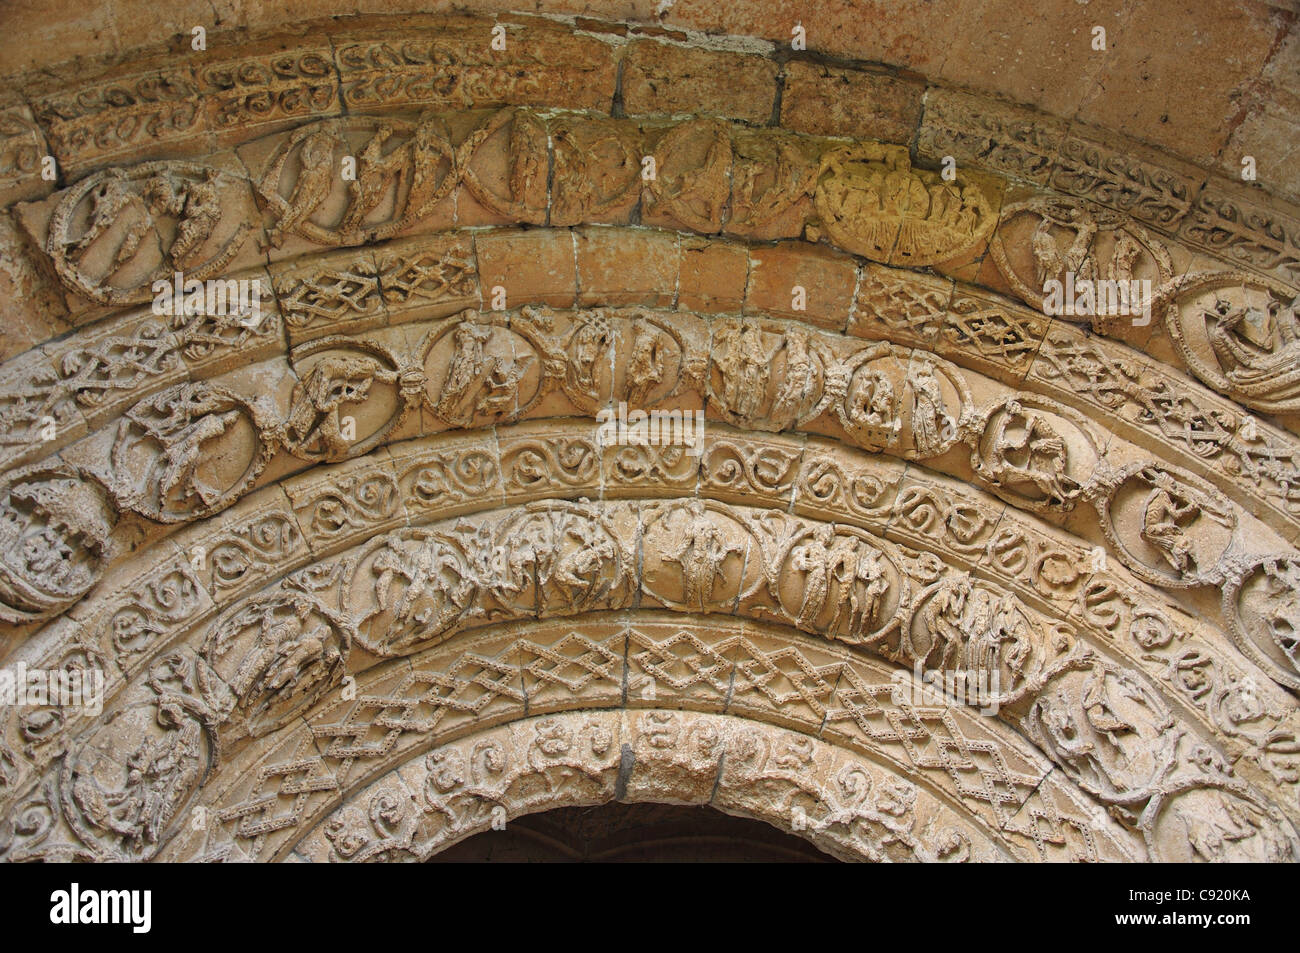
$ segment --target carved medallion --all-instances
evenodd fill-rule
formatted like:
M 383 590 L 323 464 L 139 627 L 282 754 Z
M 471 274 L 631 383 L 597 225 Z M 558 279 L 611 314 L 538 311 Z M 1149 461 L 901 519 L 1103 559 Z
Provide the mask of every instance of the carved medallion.
M 1043 667 L 1043 648 L 1038 642 L 1035 626 L 1016 597 L 989 587 L 966 573 L 956 573 L 933 582 L 917 595 L 910 617 L 899 632 L 896 645 L 889 646 L 897 660 L 908 666 L 918 666 L 924 671 L 956 674 L 966 681 L 962 687 L 967 699 L 979 707 L 1008 694 Z
M 1122 562 L 1144 581 L 1171 588 L 1221 583 L 1225 570 L 1225 555 L 1231 546 L 1237 523 L 1237 511 L 1224 496 L 1194 475 L 1155 463 L 1138 463 L 1125 468 L 1116 476 L 1113 488 L 1098 505 L 1102 517 L 1101 528 Z
M 46 247 L 63 282 L 100 304 L 117 306 L 148 301 L 155 297 L 151 286 L 156 279 L 171 282 L 178 271 L 187 278 L 202 281 L 221 272 L 236 256 L 251 227 L 223 210 L 242 205 L 229 196 L 243 187 L 228 173 L 189 162 L 157 161 L 125 169 L 111 168 L 83 179 L 63 196 L 51 219 Z
M 779 431 L 793 427 L 819 414 L 828 400 L 825 388 L 826 366 L 830 357 L 817 337 L 798 327 L 783 328 L 754 321 L 728 321 L 720 322 L 714 330 L 711 374 L 709 384 L 710 406 L 735 426 L 766 431 Z
M 990 232 L 997 221 L 993 208 L 979 185 L 964 175 L 949 183 L 936 173 L 911 169 L 906 148 L 864 142 L 831 151 L 822 158 L 814 199 L 817 213 L 830 240 L 839 247 L 877 262 L 915 267 L 936 264 L 953 259 L 977 246 Z
M 1242 790 L 1233 790 L 1226 786 L 1201 786 L 1156 799 L 1145 809 L 1140 825 L 1155 860 L 1174 863 L 1274 863 L 1295 862 L 1300 855 L 1300 845 L 1293 826 L 1276 808 Z
M 529 505 L 521 514 L 502 523 L 496 530 L 491 555 L 493 594 L 501 603 L 545 615 L 570 615 L 602 608 L 613 608 L 630 585 L 632 569 L 616 528 L 598 508 L 585 503 L 548 502 Z
M 664 603 L 692 612 L 733 611 L 739 599 L 756 591 L 764 578 L 758 542 L 750 529 L 721 505 L 701 501 L 691 501 L 672 505 L 665 505 L 647 519 L 644 529 L 642 579 L 645 592 Z
M 888 547 L 861 530 L 822 524 L 795 532 L 789 541 L 775 587 L 782 607 L 800 629 L 824 632 L 830 637 L 854 644 L 866 644 L 879 640 L 895 627 L 900 609 L 907 601 L 907 582 L 890 555 Z
M 418 368 L 403 368 L 387 350 L 372 342 L 335 337 L 318 340 L 295 349 L 290 356 L 298 381 L 292 392 L 289 414 L 284 426 L 287 449 L 296 456 L 312 461 L 335 461 L 365 454 L 385 441 L 419 402 L 425 380 Z
M 0 619 L 14 624 L 46 618 L 68 607 L 88 591 L 99 578 L 110 550 L 110 534 L 117 519 L 99 488 L 68 466 L 31 468 L 14 475 L 0 491 Z
M 1130 286 L 1133 281 L 1150 281 L 1151 297 L 1130 297 L 1126 302 L 1130 314 L 1140 314 L 1154 299 L 1154 294 L 1173 277 L 1172 263 L 1163 245 L 1125 215 L 1092 203 L 1048 197 L 1039 197 L 1009 205 L 1002 210 L 1000 223 L 990 245 L 993 261 L 1016 295 L 1041 312 L 1045 307 L 1045 284 L 1050 281 L 1081 288 L 1080 282 L 1115 281 Z M 1089 321 L 1091 315 L 1065 316 L 1065 320 Z
M 445 328 L 434 336 L 425 352 L 426 395 L 435 415 L 450 425 L 458 427 L 481 426 L 518 417 L 541 394 L 542 368 L 538 349 L 520 334 L 504 327 L 472 320 L 474 312 L 465 312 L 466 319 Z
M 954 444 L 970 405 L 969 392 L 959 372 L 952 365 L 927 353 L 884 344 L 865 347 L 836 368 L 836 390 L 844 396 L 831 405 L 848 435 L 861 446 L 909 458 L 925 458 L 941 454 Z
M 1223 609 L 1229 624 L 1229 631 L 1237 645 L 1275 680 L 1293 689 L 1300 689 L 1300 561 L 1293 553 L 1262 558 L 1254 562 L 1242 575 L 1230 579 L 1223 589 Z
M 1038 511 L 1067 510 L 1091 487 L 1101 455 L 1090 426 L 1077 412 L 1049 400 L 1029 395 L 1017 395 L 998 402 L 986 412 L 979 437 L 972 452 L 971 464 L 976 476 L 990 484 L 995 493 L 1020 507 Z
M 1205 383 L 1248 406 L 1266 413 L 1293 413 L 1300 409 L 1300 299 L 1295 290 L 1269 279 L 1241 272 L 1190 275 L 1175 282 L 1161 297 L 1167 328 L 1187 366 Z
M 169 823 L 180 815 L 209 769 L 210 745 L 199 719 L 174 700 L 140 704 L 114 712 L 90 735 L 65 756 L 59 783 L 63 816 L 84 843 L 94 851 L 94 859 L 105 861 L 136 861 L 148 859 L 160 848 Z
M 374 654 L 385 656 L 400 654 L 413 645 L 438 637 L 463 613 L 473 598 L 477 582 L 460 541 L 446 534 L 415 529 L 395 532 L 366 547 L 357 559 L 349 587 L 348 605 L 350 614 L 357 622 L 358 642 Z
M 183 522 L 208 516 L 229 506 L 252 485 L 275 449 L 264 411 L 227 389 L 204 383 L 184 383 L 138 403 L 128 411 L 120 423 L 111 453 L 111 491 L 119 503 L 163 523 Z
M 1157 693 L 1129 673 L 1098 663 L 1083 671 L 1069 672 L 1051 681 L 1030 707 L 1024 723 L 1029 736 L 1086 791 L 1112 804 L 1131 804 L 1144 801 L 1155 795 L 1174 766 L 1179 735 L 1172 715 Z

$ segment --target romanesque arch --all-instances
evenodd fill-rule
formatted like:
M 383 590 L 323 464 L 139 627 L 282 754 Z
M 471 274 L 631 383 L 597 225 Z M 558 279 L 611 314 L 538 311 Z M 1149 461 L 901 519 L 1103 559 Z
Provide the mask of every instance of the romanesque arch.
M 182 67 L 133 53 L 94 74 L 32 84 L 6 113 L 3 241 L 22 316 L 0 373 L 0 658 L 9 669 L 104 673 L 103 710 L 37 702 L 0 708 L 0 859 L 420 861 L 505 817 L 616 800 L 710 805 L 791 831 L 848 860 L 1296 860 L 1300 777 L 1300 429 L 1297 235 L 1288 203 L 1125 141 L 936 82 L 922 85 L 911 127 L 871 126 L 835 111 L 813 126 L 781 105 L 810 95 L 808 70 L 874 84 L 884 75 L 714 38 L 563 19 L 429 18 L 423 30 L 377 16 L 218 45 Z M 1055 314 L 1043 288 L 1066 276 L 1135 284 L 1122 313 Z M 690 103 L 688 77 L 732 68 L 754 80 L 743 95 Z M 646 411 L 672 423 L 672 440 L 650 439 Z M 36 174 L 44 155 L 57 157 L 57 182 Z M 485 45 L 500 21 L 506 48 Z

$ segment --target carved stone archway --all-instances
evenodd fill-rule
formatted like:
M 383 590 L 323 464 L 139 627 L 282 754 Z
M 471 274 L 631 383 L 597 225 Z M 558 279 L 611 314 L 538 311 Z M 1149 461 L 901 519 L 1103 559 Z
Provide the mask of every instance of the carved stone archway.
M 385 17 L 346 21 L 234 44 L 176 70 L 138 52 L 83 77 L 20 84 L 25 101 L 5 108 L 0 248 L 17 282 L 0 383 L 0 662 L 41 672 L 104 673 L 103 709 L 39 701 L 0 707 L 0 859 L 420 860 L 506 817 L 609 801 L 706 804 L 798 833 L 835 857 L 858 860 L 1297 860 L 1300 814 L 1300 328 L 1296 214 L 1279 191 L 1246 190 L 1119 136 L 925 81 L 907 127 L 863 126 L 835 109 L 811 124 L 781 103 L 811 103 L 809 69 L 879 85 L 883 74 L 687 33 L 649 38 L 630 26 L 521 18 L 501 52 L 478 49 L 496 20 L 431 18 L 429 43 Z M 1057 314 L 1044 289 L 1065 277 L 1136 283 L 1121 313 Z M 689 78 L 731 68 L 771 85 L 767 107 L 691 85 Z M 659 70 L 703 98 L 693 104 L 636 85 Z M 48 183 L 29 159 L 50 154 L 61 176 Z

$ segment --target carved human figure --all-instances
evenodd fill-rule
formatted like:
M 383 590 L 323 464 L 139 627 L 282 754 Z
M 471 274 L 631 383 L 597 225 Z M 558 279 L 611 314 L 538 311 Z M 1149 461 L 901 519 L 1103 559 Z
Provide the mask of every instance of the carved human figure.
M 719 579 L 725 580 L 725 562 L 730 554 L 742 552 L 742 546 L 725 538 L 724 533 L 708 518 L 703 502 L 692 500 L 687 509 L 688 519 L 682 533 L 680 546 L 666 554 L 666 560 L 679 563 L 682 572 L 684 591 L 682 603 L 689 608 L 695 607 L 705 612 L 709 603 L 713 601 L 714 587 Z
M 566 373 L 570 387 L 593 401 L 600 397 L 595 376 L 598 363 L 605 354 L 611 339 L 611 331 L 607 323 L 599 319 L 590 319 L 582 322 L 572 339 Z
M 826 606 L 833 566 L 832 542 L 834 529 L 829 525 L 821 525 L 804 541 L 794 548 L 791 554 L 791 569 L 804 575 L 804 586 L 801 607 L 795 622 L 804 629 L 812 628 L 817 618 Z
M 990 479 L 1004 484 L 1026 482 L 1037 488 L 1048 501 L 1060 503 L 1069 499 L 1078 488 L 1078 483 L 1067 474 L 1068 447 L 1056 430 L 1040 415 L 1025 411 L 1017 401 L 1010 401 L 999 422 L 992 442 L 988 473 Z
M 1133 280 L 1135 266 L 1142 253 L 1142 247 L 1138 241 L 1126 231 L 1121 231 L 1116 234 L 1114 247 L 1110 259 L 1105 268 L 1105 278 L 1119 282 L 1120 295 L 1126 295 L 1131 287 L 1129 283 Z M 1138 302 L 1127 302 L 1131 306 L 1136 306 Z
M 450 605 L 463 605 L 468 584 L 461 562 L 451 550 L 437 540 L 407 541 L 404 545 L 384 547 L 376 557 L 372 569 L 376 576 L 374 587 L 376 603 L 382 611 L 391 611 L 394 618 L 405 623 L 428 625 Z M 400 576 L 407 583 L 400 595 L 394 595 L 394 580 Z
M 889 446 L 896 445 L 902 427 L 895 388 L 888 375 L 878 369 L 862 368 L 851 378 L 845 400 L 845 413 L 850 423 L 860 432 Z
M 715 360 L 723 379 L 723 399 L 728 409 L 737 416 L 749 420 L 758 416 L 766 400 L 772 362 L 780 347 L 780 343 L 770 347 L 765 344 L 763 331 L 758 325 L 747 322 L 737 327 L 728 327 L 719 332 L 717 352 Z
M 1025 621 L 1012 596 L 1005 594 L 996 599 L 986 623 L 972 625 L 972 637 L 966 662 L 967 668 L 995 679 L 1003 664 L 1016 676 L 1022 673 L 1030 648 L 1030 642 Z
M 960 667 L 964 658 L 965 644 L 969 634 L 969 621 L 967 617 L 967 604 L 973 590 L 969 579 L 963 575 L 944 579 L 921 612 L 922 624 L 932 641 L 930 647 L 923 655 L 917 652 L 908 633 L 904 631 L 900 644 L 905 657 L 915 661 L 926 661 L 936 644 L 939 648 L 939 657 L 933 668 L 946 669 L 951 662 Z
M 289 597 L 290 613 L 284 614 L 282 604 L 270 603 L 265 606 L 258 621 L 259 633 L 252 649 L 241 662 L 237 671 L 228 681 L 244 699 L 257 698 L 268 700 L 275 694 L 287 692 L 297 686 L 313 668 L 317 671 L 309 677 L 315 681 L 340 661 L 341 655 L 337 641 L 329 625 L 323 621 L 311 622 L 317 607 L 313 601 L 305 597 L 294 595 Z
M 191 416 L 184 422 L 156 434 L 160 447 L 160 458 L 157 468 L 157 487 L 160 498 L 164 500 L 174 495 L 183 503 L 195 497 L 205 506 L 212 506 L 221 496 L 225 488 L 212 485 L 201 476 L 205 460 L 202 448 L 208 442 L 226 433 L 242 417 L 238 410 L 222 410 L 218 402 L 190 407 Z
M 450 148 L 431 120 L 418 124 L 406 148 L 408 158 L 402 160 L 409 171 L 409 186 L 407 190 L 403 216 L 414 216 L 422 214 L 447 195 L 457 180 L 455 164 L 449 156 Z M 437 175 L 438 167 L 445 158 L 449 166 L 440 179 Z
M 793 328 L 785 334 L 785 368 L 769 416 L 774 427 L 784 429 L 794 424 L 800 416 L 814 392 L 816 385 L 809 348 L 808 333 Z
M 1241 388 L 1256 400 L 1285 399 L 1294 396 L 1296 389 L 1295 379 L 1300 366 L 1300 319 L 1296 316 L 1300 305 L 1300 296 L 1287 305 L 1271 296 L 1267 307 L 1236 307 L 1222 298 L 1216 299 L 1213 311 L 1205 313 L 1210 345 L 1225 375 L 1232 384 Z
M 89 248 L 117 219 L 124 210 L 134 206 L 144 211 L 144 204 L 140 197 L 130 186 L 123 170 L 112 166 L 104 174 L 101 180 L 89 194 L 90 204 L 89 223 L 85 232 L 78 241 L 71 246 L 71 251 L 74 255 L 83 256 Z M 140 243 L 138 237 L 134 244 Z
M 917 454 L 922 457 L 937 454 L 950 435 L 951 420 L 946 411 L 946 406 L 940 383 L 932 363 L 926 359 L 917 364 L 910 381 L 913 394 L 911 425 L 913 440 Z
M 176 201 L 175 191 L 166 176 L 160 173 L 150 177 L 138 194 L 121 168 L 112 168 L 105 172 L 103 178 L 90 194 L 91 206 L 89 227 L 82 237 L 72 246 L 72 253 L 82 258 L 98 238 L 119 221 L 126 220 L 125 231 L 112 260 L 112 271 L 122 267 L 136 255 L 144 239 L 155 226 L 155 216 L 169 213 Z
M 517 386 L 526 374 L 535 359 L 531 356 L 518 357 L 487 354 L 485 346 L 494 336 L 494 327 L 463 322 L 454 331 L 454 350 L 450 366 L 435 408 L 440 417 L 453 425 L 467 426 L 476 415 L 509 412 L 517 399 Z
M 1143 522 L 1140 532 L 1141 538 L 1160 551 L 1162 555 L 1175 571 L 1182 573 L 1191 569 L 1195 561 L 1195 542 L 1186 530 L 1201 514 L 1201 506 L 1181 492 L 1172 477 L 1163 471 L 1152 471 L 1154 486 L 1143 507 Z
M 842 619 L 847 615 L 847 634 L 850 639 L 859 639 L 871 628 L 877 617 L 884 594 L 889 590 L 889 582 L 884 570 L 882 552 L 866 543 L 845 541 L 844 545 L 837 546 L 832 565 L 832 577 L 838 585 L 839 593 L 835 616 L 828 629 L 833 632 L 837 630 Z
M 385 156 L 383 150 L 394 131 L 391 126 L 381 125 L 369 138 L 357 158 L 356 177 L 348 183 L 349 203 L 337 230 L 345 234 L 354 231 L 379 204 L 387 192 L 390 182 L 401 174 L 409 162 L 409 153 L 404 149 L 395 150 L 390 156 Z
M 650 394 L 662 383 L 665 371 L 665 359 L 663 353 L 662 332 L 644 320 L 637 320 L 634 325 L 632 346 L 626 369 L 626 393 L 629 406 L 642 407 Z
M 603 568 L 615 558 L 614 544 L 595 521 L 582 518 L 567 517 L 560 545 L 572 540 L 572 545 L 564 547 L 554 562 L 553 572 L 550 578 L 561 593 L 566 607 L 575 610 L 583 606 L 593 597 L 599 584 Z
M 1047 217 L 1041 218 L 1031 237 L 1031 251 L 1034 259 L 1036 284 L 1041 288 L 1050 280 L 1064 281 L 1066 273 L 1074 273 L 1075 282 L 1093 279 L 1095 270 L 1089 250 L 1098 229 L 1091 216 L 1081 208 L 1071 207 L 1066 214 L 1067 222 L 1058 223 Z M 1064 254 L 1052 230 L 1059 225 L 1074 233 Z
M 207 169 L 200 181 L 186 183 L 182 191 L 180 206 L 176 212 L 180 217 L 175 238 L 168 252 L 170 258 L 176 269 L 183 269 L 193 260 L 203 245 L 212 235 L 222 215 L 222 205 L 218 187 L 219 173 L 217 169 Z
M 276 224 L 269 232 L 270 243 L 277 248 L 281 246 L 286 236 L 311 217 L 329 194 L 334 182 L 334 151 L 337 140 L 333 133 L 320 129 L 308 135 L 303 141 L 298 156 L 298 175 L 292 192 Z

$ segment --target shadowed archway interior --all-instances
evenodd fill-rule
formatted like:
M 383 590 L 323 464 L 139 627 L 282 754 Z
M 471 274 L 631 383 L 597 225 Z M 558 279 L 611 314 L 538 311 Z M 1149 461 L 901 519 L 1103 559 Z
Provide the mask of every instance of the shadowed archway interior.
M 511 862 L 617 862 L 814 863 L 834 861 L 801 839 L 758 822 L 726 816 L 711 808 L 656 804 L 615 804 L 586 808 L 563 808 L 519 819 L 503 830 L 483 832 L 430 858 L 430 862 L 454 863 Z

